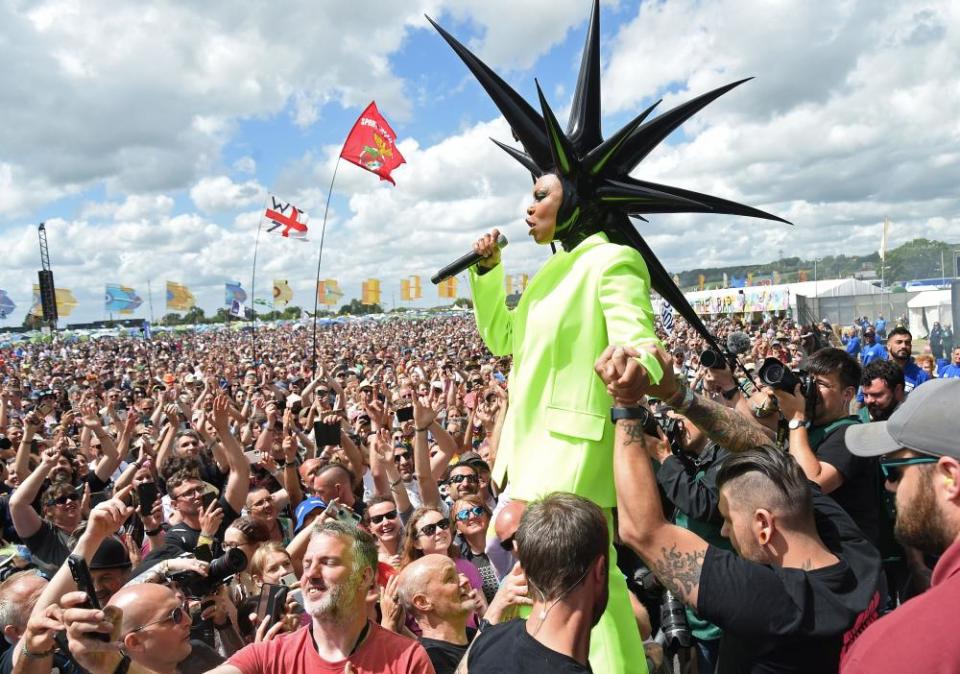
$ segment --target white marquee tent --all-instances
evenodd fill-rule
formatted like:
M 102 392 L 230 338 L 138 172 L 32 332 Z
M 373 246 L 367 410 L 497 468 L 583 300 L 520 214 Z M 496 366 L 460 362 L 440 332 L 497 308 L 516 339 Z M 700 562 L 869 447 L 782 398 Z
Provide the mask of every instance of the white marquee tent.
M 918 333 L 924 332 L 916 336 L 923 338 L 927 336 L 929 329 L 933 327 L 934 322 L 938 322 L 944 327 L 949 326 L 953 327 L 952 322 L 951 290 L 934 290 L 921 292 L 907 302 L 910 327 Z

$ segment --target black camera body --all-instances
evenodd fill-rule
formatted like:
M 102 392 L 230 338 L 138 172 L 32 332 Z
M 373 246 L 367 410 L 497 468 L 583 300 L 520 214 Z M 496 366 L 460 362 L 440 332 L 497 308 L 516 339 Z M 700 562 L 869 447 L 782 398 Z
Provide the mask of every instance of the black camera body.
M 187 596 L 195 599 L 204 597 L 216 592 L 220 585 L 245 568 L 248 560 L 245 553 L 238 548 L 230 548 L 219 557 L 212 560 L 208 566 L 207 575 L 202 575 L 193 571 L 182 571 L 168 575 L 170 579 L 176 582 Z
M 816 379 L 805 370 L 792 371 L 781 361 L 774 357 L 767 357 L 760 367 L 757 374 L 762 383 L 770 387 L 794 394 L 799 384 L 799 392 L 806 402 L 806 415 L 808 419 L 813 419 L 813 412 L 819 397 Z
M 713 369 L 722 370 L 727 368 L 727 358 L 721 353 L 713 349 L 706 349 L 699 354 L 699 361 L 701 365 L 709 369 Z
M 773 357 L 767 357 L 761 365 L 757 373 L 759 378 L 766 385 L 790 393 L 794 393 L 799 383 L 801 387 L 801 394 L 805 399 L 816 395 L 817 391 L 816 383 L 812 376 L 804 370 L 792 371 L 780 359 Z

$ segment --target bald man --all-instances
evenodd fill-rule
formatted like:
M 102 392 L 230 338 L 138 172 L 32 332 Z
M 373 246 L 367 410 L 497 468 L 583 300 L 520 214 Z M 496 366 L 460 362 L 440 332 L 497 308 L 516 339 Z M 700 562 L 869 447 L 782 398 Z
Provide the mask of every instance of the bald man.
M 191 615 L 183 597 L 165 585 L 145 583 L 123 588 L 112 597 L 107 606 L 122 610 L 122 618 L 117 639 L 133 663 L 158 674 L 176 674 L 177 670 L 203 671 L 220 663 L 223 659 L 199 642 L 190 642 Z M 85 598 L 82 593 L 68 593 L 63 599 L 64 610 L 62 620 L 67 629 L 71 652 L 80 663 L 94 674 L 110 674 L 116 667 L 119 658 L 115 652 L 102 652 L 103 643 L 89 638 L 86 633 L 93 631 L 111 634 L 114 630 L 113 624 L 104 618 L 104 612 L 74 607 Z
M 515 554 L 516 550 L 513 539 L 519 525 L 526 506 L 525 501 L 512 500 L 500 509 L 495 518 L 494 523 L 494 528 L 498 539 L 502 548 L 510 552 L 511 562 L 516 562 Z
M 437 674 L 453 674 L 466 651 L 475 631 L 466 627 L 469 616 L 476 609 L 477 601 L 468 580 L 458 572 L 452 559 L 445 555 L 431 554 L 416 560 L 403 569 L 398 580 L 398 597 L 401 605 L 417 624 L 421 631 L 420 642 L 424 646 Z
M 14 647 L 23 635 L 30 615 L 40 595 L 47 585 L 47 581 L 32 571 L 22 571 L 12 575 L 0 584 L 0 626 L 2 626 L 3 638 L 9 646 L 0 657 L 0 673 L 8 673 L 13 670 Z

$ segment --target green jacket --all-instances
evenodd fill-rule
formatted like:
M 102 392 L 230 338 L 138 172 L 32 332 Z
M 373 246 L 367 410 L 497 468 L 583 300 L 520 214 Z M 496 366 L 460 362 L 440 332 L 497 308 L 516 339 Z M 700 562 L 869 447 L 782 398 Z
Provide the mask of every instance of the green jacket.
M 508 475 L 511 497 L 528 500 L 559 490 L 581 495 L 604 507 L 616 506 L 612 464 L 613 428 L 608 416 L 612 400 L 594 369 L 595 362 L 608 344 L 637 346 L 656 342 L 648 271 L 641 255 L 631 247 L 609 243 L 605 233 L 590 236 L 569 252 L 561 251 L 552 256 L 530 282 L 513 311 L 506 308 L 503 264 L 481 275 L 472 267 L 470 277 L 478 329 L 488 348 L 496 355 L 513 354 L 509 388 L 509 403 L 492 478 L 500 485 Z M 659 382 L 663 371 L 653 356 L 644 353 L 639 359 L 654 382 Z

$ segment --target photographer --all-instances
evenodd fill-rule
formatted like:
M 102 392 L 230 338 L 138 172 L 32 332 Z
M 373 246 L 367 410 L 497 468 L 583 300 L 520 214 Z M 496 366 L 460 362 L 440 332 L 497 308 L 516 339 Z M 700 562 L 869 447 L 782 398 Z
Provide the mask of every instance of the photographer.
M 617 421 L 614 461 L 620 538 L 639 554 L 665 587 L 723 630 L 719 658 L 720 672 L 836 672 L 847 631 L 860 621 L 873 620 L 879 600 L 880 556 L 850 519 L 832 500 L 813 489 L 792 457 L 766 444 L 765 436 L 731 410 L 691 392 L 683 382 L 666 376 L 657 386 L 620 386 L 620 370 L 635 350 L 609 348 L 596 365 L 618 405 L 631 407 Z M 647 392 L 666 402 L 702 428 L 711 438 L 728 438 L 724 443 L 733 453 L 718 472 L 719 510 L 724 520 L 722 534 L 729 538 L 735 553 L 715 547 L 694 533 L 671 524 L 664 517 L 646 447 L 648 439 L 641 422 L 630 411 Z M 673 361 L 661 348 L 651 349 L 668 373 Z
M 648 437 L 644 447 L 649 457 L 657 463 L 656 480 L 673 512 L 671 519 L 676 525 L 692 531 L 713 545 L 726 550 L 730 549 L 729 543 L 721 534 L 723 519 L 719 512 L 716 476 L 729 452 L 714 442 L 682 415 L 670 411 L 657 415 L 657 438 Z M 688 608 L 686 618 L 697 649 L 698 673 L 714 672 L 719 647 L 720 629 L 696 615 L 695 611 Z
M 829 494 L 850 515 L 871 542 L 876 543 L 879 537 L 878 496 L 880 492 L 876 460 L 852 455 L 847 449 L 844 438 L 848 426 L 859 423 L 858 417 L 849 414 L 851 404 L 861 380 L 861 368 L 852 357 L 843 350 L 829 347 L 813 353 L 806 361 L 806 384 L 799 384 L 792 392 L 776 387 L 771 387 L 789 427 L 789 450 L 809 479 L 819 485 L 824 494 Z

